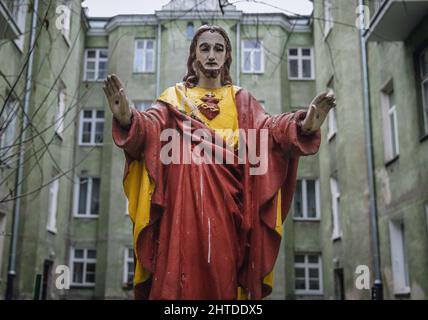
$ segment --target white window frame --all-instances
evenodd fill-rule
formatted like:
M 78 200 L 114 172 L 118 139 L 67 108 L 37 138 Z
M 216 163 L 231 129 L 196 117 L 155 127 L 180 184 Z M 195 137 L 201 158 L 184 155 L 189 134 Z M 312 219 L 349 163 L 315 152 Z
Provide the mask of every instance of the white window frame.
M 85 56 L 84 67 L 84 81 L 93 82 L 100 82 L 104 80 L 104 77 L 100 77 L 100 70 L 99 66 L 101 62 L 106 62 L 106 75 L 108 72 L 108 49 L 106 48 L 87 48 L 86 50 L 85 48 L 85 53 L 84 58 Z M 93 70 L 94 74 L 94 78 L 88 78 L 87 74 L 88 72 L 88 63 L 93 61 L 95 65 L 95 69 Z M 90 51 L 95 51 L 95 57 L 91 59 L 88 55 Z M 101 57 L 101 52 L 104 51 L 107 53 L 107 58 Z
M 332 0 L 324 0 L 324 16 L 323 14 L 324 20 L 324 40 L 329 35 L 332 29 L 334 24 L 333 19 L 333 14 L 332 9 L 333 7 Z
M 19 37 L 13 40 L 18 49 L 22 52 L 23 52 L 24 47 L 25 31 L 27 14 L 28 6 L 27 0 L 14 0 L 13 2 L 12 12 L 12 16 L 13 16 L 21 34 L 20 33 Z
M 261 40 L 250 38 L 252 39 L 243 39 L 241 43 L 241 67 L 242 73 L 247 74 L 263 74 L 265 69 L 265 63 L 263 41 Z M 256 41 L 260 44 L 260 48 L 245 48 L 245 41 Z M 260 70 L 255 70 L 254 57 L 256 52 L 260 52 Z M 246 51 L 250 53 L 250 69 L 248 70 L 245 69 L 245 55 Z
M 94 287 L 96 283 L 96 265 L 97 259 L 95 258 L 88 258 L 88 250 L 94 250 L 96 255 L 97 255 L 97 251 L 96 249 L 88 248 L 77 248 L 71 247 L 70 254 L 70 269 L 71 279 L 70 284 L 75 287 Z M 79 262 L 83 263 L 83 274 L 82 278 L 83 282 L 82 283 L 74 282 L 74 262 L 80 263 Z M 94 263 L 95 265 L 95 282 L 86 282 L 87 266 L 88 263 Z M 76 258 L 75 255 L 75 251 L 77 250 L 83 250 L 83 258 Z
M 92 176 L 78 176 L 75 181 L 74 194 L 73 217 L 78 218 L 94 219 L 99 217 L 100 213 L 95 214 L 91 214 L 90 210 L 91 210 L 92 199 L 93 187 L 93 179 L 99 179 L 99 185 L 100 191 L 99 197 L 101 197 L 101 178 Z M 79 207 L 80 187 L 82 179 L 88 179 L 88 183 L 86 199 L 85 213 L 79 213 Z
M 50 232 L 56 234 L 57 232 L 56 222 L 57 214 L 59 190 L 59 180 L 57 177 L 51 184 L 49 190 L 49 196 L 48 213 L 48 217 L 46 229 Z
M 55 119 L 55 132 L 58 136 L 62 138 L 62 134 L 64 130 L 64 122 L 65 106 L 65 102 L 66 94 L 64 89 L 63 89 L 59 91 L 58 96 L 58 107 Z
M 332 223 L 333 227 L 331 240 L 332 239 L 333 241 L 339 239 L 343 236 L 341 224 L 340 200 L 340 192 L 337 180 L 333 178 L 330 178 L 330 186 L 332 206 Z
M 427 59 L 427 65 L 428 63 L 428 47 L 423 50 L 423 51 L 420 56 L 419 60 L 421 77 L 421 83 L 422 103 L 422 107 L 424 130 L 424 135 L 428 135 L 428 92 L 426 97 L 424 89 L 424 85 L 428 85 L 428 69 L 425 75 L 423 72 L 423 67 L 422 67 L 425 62 L 424 59 Z
M 288 51 L 288 76 L 289 80 L 297 80 L 301 81 L 310 80 L 315 80 L 315 76 L 314 55 L 314 51 L 312 47 L 297 47 L 295 48 L 289 48 Z M 303 77 L 303 60 L 305 60 L 310 61 L 311 69 L 311 76 L 309 77 Z M 291 74 L 291 61 L 297 61 L 298 63 L 298 76 L 294 78 Z M 304 51 L 302 50 L 310 50 L 310 56 L 303 56 L 302 52 Z M 291 55 L 291 50 L 297 50 L 297 55 Z
M 395 105 L 391 105 L 391 96 L 394 95 L 394 101 L 395 99 L 395 94 L 391 84 L 388 84 L 387 88 L 382 91 L 382 101 L 381 101 L 383 113 L 383 122 L 384 144 L 384 151 L 385 163 L 387 163 L 399 156 L 398 124 L 397 117 L 397 113 L 396 100 L 394 104 Z M 391 128 L 392 120 L 394 123 L 394 133 Z
M 135 39 L 134 44 L 134 61 L 133 72 L 136 73 L 151 73 L 155 72 L 156 59 L 155 52 L 156 41 L 155 39 L 147 38 L 138 38 L 140 39 Z M 147 52 L 152 54 L 152 68 L 148 69 L 146 58 L 145 60 L 146 54 Z M 142 60 L 142 64 L 141 68 L 137 64 L 137 55 L 141 55 L 143 57 Z M 147 49 L 147 44 L 150 40 L 153 44 L 151 49 Z M 142 49 L 138 49 L 138 44 L 143 41 L 143 47 Z
M 9 166 L 12 160 L 7 158 L 11 156 L 14 149 L 16 149 L 12 146 L 15 142 L 16 132 L 16 125 L 18 105 L 18 101 L 11 97 L 10 97 L 5 107 L 5 109 L 2 115 L 0 123 L 1 127 L 4 127 L 3 121 L 7 123 L 5 131 L 0 131 L 0 160 L 1 165 Z M 4 157 L 6 160 L 3 160 Z
M 389 223 L 390 245 L 393 282 L 394 294 L 410 294 L 410 283 L 408 270 L 408 266 L 406 254 L 404 224 L 402 220 L 390 220 Z
M 321 216 L 320 211 L 321 211 L 320 206 L 320 194 L 319 179 L 311 179 L 305 178 L 307 179 L 297 179 L 301 182 L 302 194 L 302 217 L 297 217 L 295 214 L 295 208 L 293 208 L 293 220 L 298 221 L 319 221 Z M 313 181 L 315 181 L 315 189 L 316 211 L 316 217 L 312 218 L 313 217 L 308 217 L 308 207 L 307 186 L 307 182 L 308 180 Z
M 294 262 L 294 275 L 296 281 L 296 271 L 295 273 L 296 268 L 301 268 L 305 270 L 305 285 L 306 289 L 296 289 L 295 283 L 294 285 L 295 295 L 323 295 L 323 277 L 322 258 L 319 253 L 295 253 L 295 255 L 304 255 L 304 263 L 298 262 Z M 310 281 L 309 272 L 309 268 L 314 269 L 314 268 L 318 269 L 319 281 L 319 290 L 309 289 L 309 279 Z M 318 263 L 309 262 L 309 255 L 314 256 L 318 256 Z
M 103 111 L 105 110 L 97 109 L 84 109 L 80 111 L 79 136 L 79 145 L 82 146 L 99 146 L 103 145 L 103 142 L 96 142 L 95 140 L 96 128 L 96 124 L 101 122 L 104 123 L 104 117 L 102 118 L 97 118 L 97 111 Z M 85 122 L 89 122 L 92 124 L 91 127 L 91 132 L 90 141 L 88 142 L 84 142 L 82 141 L 83 137 L 83 125 Z M 91 118 L 84 118 L 84 112 L 86 111 L 91 111 L 92 113 Z
M 131 272 L 133 276 L 132 279 L 134 276 L 134 270 L 130 271 L 128 267 L 128 263 L 132 262 L 133 266 L 134 264 L 134 257 L 133 248 L 131 247 L 125 247 L 124 250 L 124 261 L 123 276 L 123 280 L 122 278 L 123 285 L 132 285 L 132 283 L 128 283 L 128 277 Z M 129 254 L 130 250 L 132 253 L 132 255 L 130 257 Z

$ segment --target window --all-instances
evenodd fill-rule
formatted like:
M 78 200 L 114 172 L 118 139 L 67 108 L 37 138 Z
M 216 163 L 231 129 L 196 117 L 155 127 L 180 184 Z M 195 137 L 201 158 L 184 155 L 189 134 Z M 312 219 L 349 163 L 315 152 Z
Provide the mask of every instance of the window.
M 65 95 L 65 90 L 61 90 L 58 95 L 58 108 L 55 119 L 55 131 L 61 138 L 64 128 L 64 123 L 65 103 L 65 99 L 66 93 Z
M 423 116 L 421 117 L 423 120 L 423 135 L 428 135 L 428 48 L 426 48 L 421 54 L 419 63 L 420 65 L 421 81 L 422 103 L 422 112 Z
M 78 286 L 95 286 L 96 259 L 96 249 L 79 249 L 71 248 L 71 268 L 72 280 L 71 284 Z
M 397 114 L 394 91 L 390 83 L 386 88 L 382 93 L 382 103 L 384 128 L 384 146 L 385 162 L 389 162 L 394 159 L 399 155 L 399 149 L 397 121 Z
M 134 104 L 134 106 L 137 110 L 141 111 L 145 111 L 154 103 L 151 101 L 136 101 Z
M 254 39 L 247 39 L 243 41 L 242 60 L 242 71 L 245 73 L 264 73 L 264 56 L 262 48 L 262 42 L 258 40 Z
M 332 5 L 332 0 L 324 0 L 324 37 L 327 37 L 333 26 L 333 22 Z
M 63 3 L 67 8 L 63 13 L 64 15 L 64 26 L 61 30 L 62 33 L 68 45 L 70 42 L 70 34 L 71 24 L 71 20 L 72 14 L 71 16 L 72 8 L 72 1 L 70 0 L 64 0 Z
M 188 40 L 192 40 L 192 39 L 194 35 L 194 24 L 191 22 L 190 21 L 187 25 L 186 31 L 186 35 Z
M 403 221 L 389 221 L 390 241 L 391 259 L 393 276 L 394 292 L 396 294 L 405 294 L 410 292 L 408 270 L 406 253 L 405 248 L 405 240 L 404 225 Z
M 328 139 L 329 141 L 336 135 L 337 131 L 337 115 L 336 108 L 333 108 L 329 111 L 328 116 Z M 327 87 L 328 90 L 332 90 L 334 93 L 334 79 L 332 78 L 329 83 Z
M 133 248 L 130 248 L 126 247 L 124 253 L 124 265 L 123 282 L 125 285 L 132 286 L 133 282 L 134 274 L 134 253 Z
M 297 182 L 295 195 L 294 200 L 294 220 L 320 220 L 320 215 L 319 180 L 302 179 L 298 179 Z
M 54 233 L 57 233 L 56 224 L 57 209 L 58 203 L 59 179 L 58 178 L 52 182 L 49 189 L 49 196 L 48 213 L 47 230 Z
M 13 155 L 13 145 L 18 141 L 15 141 L 15 132 L 17 113 L 18 105 L 18 101 L 12 98 L 6 103 L 5 109 L 1 116 L 0 121 L 0 165 L 10 165 Z
M 23 51 L 24 45 L 24 39 L 26 20 L 26 14 L 28 9 L 28 5 L 25 0 L 14 0 L 12 6 L 12 15 L 18 27 L 21 34 L 17 39 L 13 39 L 18 48 L 22 51 Z
M 341 224 L 340 209 L 340 193 L 337 181 L 333 178 L 330 178 L 331 197 L 332 201 L 332 219 L 333 221 L 332 240 L 336 240 L 341 238 L 342 236 Z
M 314 69 L 313 48 L 290 48 L 288 52 L 289 53 L 288 58 L 289 68 L 288 66 L 289 75 L 289 79 L 294 80 L 303 80 L 307 79 L 312 80 L 314 79 Z
M 295 254 L 294 259 L 295 283 L 295 294 L 323 294 L 322 275 L 322 271 L 321 256 L 318 254 Z
M 139 39 L 135 41 L 134 64 L 134 72 L 141 73 L 154 72 L 154 62 L 155 58 L 154 43 L 155 41 L 151 39 Z
M 74 215 L 77 217 L 84 217 L 89 218 L 94 217 L 98 217 L 99 212 L 100 198 L 100 178 L 90 177 L 79 177 L 77 181 L 75 192 L 75 198 L 76 196 Z
M 85 49 L 85 60 L 84 81 L 101 81 L 107 77 L 107 73 L 108 53 L 108 49 Z
M 102 145 L 103 141 L 104 125 L 104 111 L 95 109 L 87 109 L 81 111 L 80 118 L 79 143 L 84 146 Z

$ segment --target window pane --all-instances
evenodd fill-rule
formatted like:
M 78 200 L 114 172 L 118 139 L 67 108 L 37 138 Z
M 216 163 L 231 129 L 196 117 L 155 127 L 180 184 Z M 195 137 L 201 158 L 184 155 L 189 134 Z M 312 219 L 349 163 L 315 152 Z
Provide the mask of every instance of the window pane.
M 295 289 L 300 290 L 304 290 L 306 289 L 305 284 L 305 280 L 301 279 L 296 279 L 295 282 Z
M 146 48 L 149 49 L 153 49 L 153 40 L 148 40 L 146 43 Z
M 133 273 L 134 268 L 134 264 L 132 262 L 128 262 L 127 264 L 128 270 L 128 274 L 127 281 L 128 283 L 132 283 L 133 282 L 134 272 Z
M 316 199 L 315 184 L 315 180 L 308 180 L 306 181 L 307 193 L 307 207 L 308 211 L 307 213 L 309 218 L 316 218 Z
M 95 80 L 95 72 L 93 71 L 89 71 L 91 72 L 86 72 L 86 79 L 89 80 Z
M 304 255 L 295 255 L 295 263 L 304 263 Z
M 261 51 L 255 51 L 254 54 L 254 71 L 261 71 Z
M 100 50 L 99 56 L 101 57 L 99 58 L 107 58 L 108 56 L 108 50 Z
M 305 269 L 303 268 L 295 268 L 295 277 L 298 278 L 305 278 Z
M 90 58 L 95 58 L 96 56 L 96 51 L 94 50 L 88 50 L 87 53 L 87 57 Z
M 87 258 L 91 259 L 95 259 L 96 257 L 96 250 L 92 249 L 88 249 L 87 252 Z
M 153 69 L 153 53 L 152 51 L 150 52 L 146 52 L 146 70 L 144 71 L 152 71 Z
M 302 56 L 310 56 L 311 54 L 311 50 L 309 49 L 302 49 Z
M 298 60 L 295 60 L 293 59 L 289 61 L 290 75 L 290 77 L 295 78 L 297 78 L 299 76 L 298 73 Z
M 73 264 L 73 282 L 76 283 L 83 283 L 83 263 L 81 262 L 76 262 L 74 263 Z
M 128 257 L 129 259 L 133 259 L 133 254 L 134 256 L 133 249 L 134 248 L 128 248 Z
M 319 280 L 309 280 L 309 289 L 312 290 L 318 290 L 320 289 L 319 284 Z
M 256 41 L 252 40 L 245 40 L 244 43 L 244 48 L 249 49 L 257 48 L 256 47 Z
M 194 31 L 194 27 L 193 23 L 188 23 L 187 28 L 187 32 L 186 30 L 187 37 L 188 39 L 192 39 L 193 37 Z
M 292 56 L 297 56 L 298 54 L 298 49 L 290 49 L 289 51 L 289 55 Z
M 244 52 L 244 70 L 247 71 L 251 71 L 251 53 L 247 51 L 248 52 Z
M 135 53 L 135 58 L 134 71 L 137 72 L 142 72 L 143 70 L 143 57 L 142 52 L 141 50 L 137 50 Z
M 294 216 L 299 218 L 303 217 L 302 202 L 302 185 L 301 180 L 298 180 L 297 182 L 295 194 L 294 199 Z
M 74 252 L 74 257 L 77 258 L 83 258 L 83 250 L 81 249 L 75 249 Z
M 85 110 L 83 114 L 83 117 L 86 118 L 92 118 L 92 111 L 90 110 Z
M 98 178 L 93 178 L 92 185 L 92 190 L 91 209 L 91 214 L 93 214 L 95 215 L 99 213 L 99 207 L 100 187 L 100 179 Z
M 93 61 L 89 61 L 86 66 L 87 70 L 95 70 L 95 62 Z
M 91 133 L 92 123 L 90 122 L 85 122 L 83 123 L 82 134 L 82 141 L 80 142 L 86 143 L 90 143 L 91 141 Z
M 309 60 L 302 60 L 302 64 L 303 72 L 302 74 L 303 78 L 311 78 L 311 61 Z
M 309 277 L 312 278 L 318 278 L 319 276 L 319 270 L 315 268 L 309 268 Z
M 137 42 L 137 49 L 143 49 L 144 47 L 144 41 L 140 40 L 138 41 Z
M 309 255 L 308 258 L 309 263 L 318 263 L 319 261 L 319 256 L 315 255 Z
M 104 122 L 97 122 L 95 127 L 95 143 L 101 143 L 103 142 L 103 138 Z
M 102 110 L 97 110 L 96 113 L 96 118 L 101 119 L 105 118 L 104 117 L 104 111 Z
M 87 200 L 88 184 L 88 179 L 86 178 L 82 178 L 80 179 L 79 192 L 78 211 L 79 214 L 86 214 L 86 204 Z

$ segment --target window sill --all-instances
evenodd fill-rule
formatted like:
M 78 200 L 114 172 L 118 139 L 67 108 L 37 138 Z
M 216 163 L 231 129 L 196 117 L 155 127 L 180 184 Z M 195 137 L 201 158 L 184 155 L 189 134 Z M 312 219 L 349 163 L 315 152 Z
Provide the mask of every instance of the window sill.
M 103 143 L 99 144 L 87 144 L 79 143 L 79 147 L 99 147 L 103 146 Z
M 318 292 L 302 291 L 297 291 L 296 289 L 295 294 L 295 295 L 302 296 L 322 296 L 324 295 L 322 291 L 320 292 L 316 291 Z
M 336 131 L 332 132 L 329 132 L 327 138 L 329 142 L 335 137 L 336 137 Z
M 388 159 L 385 163 L 386 168 L 387 167 L 394 163 L 395 162 L 399 159 L 399 155 L 397 155 L 395 156 L 389 160 Z
M 320 218 L 297 218 L 293 217 L 293 221 L 302 222 L 320 222 Z
M 58 234 L 57 233 L 57 229 L 52 227 L 47 227 L 46 230 L 50 233 L 54 235 Z
M 264 71 L 241 71 L 242 74 L 251 75 L 263 75 L 264 73 Z
M 89 219 L 97 219 L 99 218 L 99 214 L 97 215 L 81 215 L 75 214 L 74 213 L 73 218 Z
M 104 79 L 99 79 L 95 80 L 89 79 L 83 79 L 83 82 L 90 83 L 103 83 L 104 81 Z
M 291 81 L 315 81 L 315 78 L 299 78 L 289 77 L 288 79 Z
M 84 284 L 72 283 L 71 285 L 70 283 L 70 288 L 73 289 L 91 289 L 95 288 L 95 284 Z
M 394 291 L 394 296 L 403 297 L 410 297 L 410 293 L 411 293 L 410 287 L 406 287 L 404 288 L 399 291 Z
M 419 138 L 420 143 L 424 142 L 424 141 L 428 140 L 428 133 L 425 134 Z
M 145 71 L 141 72 L 133 71 L 133 75 L 142 75 L 146 74 L 151 75 L 155 75 L 155 71 Z

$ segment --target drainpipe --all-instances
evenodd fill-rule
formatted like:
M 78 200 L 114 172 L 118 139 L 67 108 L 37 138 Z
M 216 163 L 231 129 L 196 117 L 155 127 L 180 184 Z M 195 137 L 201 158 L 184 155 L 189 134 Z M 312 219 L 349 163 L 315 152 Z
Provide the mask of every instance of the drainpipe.
M 160 94 L 160 68 L 161 48 L 161 32 L 162 26 L 160 22 L 157 25 L 157 45 L 156 64 L 156 95 L 155 100 Z
M 362 11 L 364 7 L 364 0 L 359 0 L 360 16 L 360 37 L 361 59 L 363 78 L 364 119 L 365 131 L 365 140 L 367 156 L 368 179 L 369 191 L 370 222 L 371 226 L 370 230 L 370 234 L 372 257 L 374 269 L 374 283 L 372 289 L 372 300 L 383 300 L 383 288 L 380 263 L 380 255 L 378 231 L 378 223 L 375 182 L 374 175 L 374 166 L 373 143 L 371 120 L 371 115 L 369 91 L 369 84 L 368 67 L 366 41 L 364 37 L 365 29 L 365 15 Z
M 236 26 L 236 85 L 239 86 L 240 86 L 240 44 L 241 38 L 240 27 L 240 23 L 239 20 Z
M 24 130 L 28 125 L 28 119 L 22 112 L 21 130 L 20 135 L 19 154 L 17 166 L 17 172 L 15 180 L 15 198 L 13 209 L 12 231 L 9 256 L 6 292 L 5 296 L 6 300 L 12 300 L 14 293 L 14 282 L 16 275 L 16 256 L 19 225 L 19 218 L 21 207 L 22 182 L 23 176 L 24 148 L 24 142 L 26 138 L 26 131 Z M 37 21 L 39 6 L 39 0 L 34 0 L 33 5 L 32 23 L 31 28 L 28 65 L 26 72 L 26 77 L 24 103 L 24 109 L 25 114 L 28 114 L 29 107 L 32 87 L 33 67 L 34 53 L 36 51 L 31 49 L 35 47 Z

